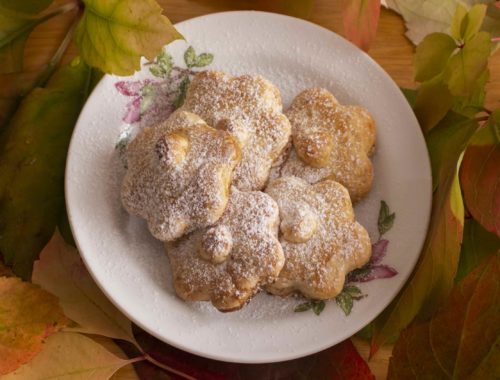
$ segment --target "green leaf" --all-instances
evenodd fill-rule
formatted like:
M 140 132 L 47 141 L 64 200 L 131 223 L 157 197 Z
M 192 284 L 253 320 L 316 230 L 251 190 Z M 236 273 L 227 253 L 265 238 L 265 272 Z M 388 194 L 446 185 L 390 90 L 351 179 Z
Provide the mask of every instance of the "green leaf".
M 492 47 L 491 38 L 488 32 L 479 32 L 464 44 L 464 47 L 456 54 L 450 58 L 448 65 L 444 73 L 444 79 L 448 86 L 452 95 L 459 96 L 469 96 L 473 92 L 475 83 L 481 76 L 487 68 L 488 62 Z
M 73 128 L 87 95 L 94 84 L 95 74 L 89 67 L 77 59 L 70 65 L 64 66 L 56 72 L 45 88 L 36 88 L 25 98 L 12 118 L 3 135 L 0 150 L 0 251 L 6 263 L 12 267 L 14 272 L 25 279 L 30 279 L 33 262 L 52 235 L 63 211 L 64 201 L 64 172 L 67 149 Z
M 416 100 L 417 95 L 417 91 L 413 89 L 403 88 L 401 88 L 401 90 L 406 99 L 412 108 L 413 108 Z
M 337 304 L 342 310 L 347 317 L 350 313 L 351 313 L 353 305 L 353 299 L 352 297 L 349 293 L 343 292 L 336 296 L 335 300 Z
M 316 300 L 312 302 L 312 309 L 314 313 L 318 316 L 321 314 L 325 307 L 326 306 L 325 301 L 321 300 Z
M 500 303 L 500 273 L 499 256 L 493 255 L 483 261 L 478 267 L 455 286 L 445 303 L 429 321 L 415 324 L 402 333 L 400 338 L 395 344 L 389 366 L 388 379 L 416 379 L 500 379 Z
M 138 360 L 132 359 L 123 359 L 112 353 L 99 344 L 92 339 L 81 334 L 65 332 L 60 332 L 47 339 L 44 348 L 34 359 L 17 370 L 3 377 L 2 380 L 27 379 L 56 379 L 79 380 L 96 380 L 109 379 L 119 368 Z M 108 344 L 113 344 L 110 340 Z
M 311 309 L 312 308 L 312 304 L 311 301 L 307 301 L 307 302 L 302 303 L 298 305 L 294 308 L 294 312 L 303 312 Z
M 85 10 L 76 31 L 76 41 L 81 56 L 86 63 L 105 72 L 120 75 L 129 75 L 140 68 L 140 58 L 143 56 L 152 61 L 161 50 L 163 46 L 177 39 L 183 38 L 172 25 L 168 19 L 162 15 L 162 8 L 153 0 L 110 0 L 105 2 L 98 0 L 84 0 Z
M 187 67 L 189 68 L 193 67 L 196 61 L 196 54 L 195 49 L 191 46 L 189 46 L 186 50 L 184 54 L 184 60 Z
M 446 66 L 449 58 L 457 48 L 457 44 L 449 35 L 442 33 L 432 33 L 424 38 L 424 40 L 417 46 L 414 60 L 415 80 L 419 82 L 423 82 L 431 79 L 442 72 Z
M 476 4 L 471 8 L 463 19 L 461 25 L 461 38 L 466 41 L 470 40 L 474 36 L 478 33 L 485 17 L 487 8 L 486 4 Z
M 378 221 L 378 227 L 379 235 L 382 236 L 392 228 L 394 221 L 396 216 L 394 212 L 391 214 L 389 210 L 389 208 L 385 201 L 382 200 L 379 212 Z
M 457 4 L 457 7 L 452 19 L 450 29 L 450 33 L 453 38 L 458 41 L 463 39 L 463 35 L 461 31 L 462 22 L 465 17 L 467 14 L 467 8 L 465 7 L 461 4 Z
M 458 163 L 463 150 L 478 127 L 477 122 L 456 115 L 450 114 L 427 135 L 427 142 L 433 171 L 434 187 L 434 193 L 431 217 L 428 234 L 418 263 L 410 279 L 395 299 L 374 322 L 373 334 L 371 348 L 371 354 L 375 353 L 381 345 L 394 338 L 418 316 L 424 318 L 429 316 L 449 293 L 453 286 L 458 264 L 463 230 L 464 210 L 457 172 Z
M 345 292 L 349 294 L 354 298 L 362 298 L 363 296 L 363 294 L 361 290 L 356 286 L 349 285 L 345 287 L 344 286 L 343 292 Z
M 174 102 L 174 106 L 176 109 L 182 106 L 185 100 L 185 99 L 190 82 L 190 80 L 189 76 L 185 76 L 180 83 L 177 97 Z
M 425 82 L 419 87 L 414 106 L 414 111 L 421 126 L 424 132 L 427 132 L 440 122 L 451 108 L 453 104 L 453 97 L 450 92 L 448 86 L 442 80 L 440 75 L 429 81 Z
M 462 97 L 454 97 L 453 100 L 454 103 L 452 107 L 453 111 L 469 118 L 473 118 L 476 115 L 483 110 L 485 100 L 486 96 L 486 91 L 485 87 L 490 77 L 490 73 L 488 69 L 483 72 L 483 73 L 473 85 L 472 91 L 470 96 Z
M 213 54 L 209 53 L 201 53 L 197 58 L 193 67 L 203 67 L 208 65 L 212 63 L 214 58 Z
M 500 255 L 500 238 L 484 229 L 478 222 L 473 219 L 465 220 L 463 240 L 461 249 L 460 258 L 457 274 L 455 278 L 456 283 L 466 276 L 469 272 L 475 268 L 488 256 L 493 254 Z

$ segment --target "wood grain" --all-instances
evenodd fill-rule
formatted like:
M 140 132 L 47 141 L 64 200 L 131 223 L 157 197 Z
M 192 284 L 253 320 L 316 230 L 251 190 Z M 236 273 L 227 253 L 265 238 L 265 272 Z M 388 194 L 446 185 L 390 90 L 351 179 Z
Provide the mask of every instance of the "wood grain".
M 405 29 L 404 24 L 400 17 L 391 11 L 382 10 L 376 39 L 369 52 L 370 56 L 384 68 L 399 86 L 410 88 L 415 87 L 412 70 L 412 59 L 414 51 L 414 47 L 404 35 Z M 205 14 L 223 11 L 249 9 L 277 12 L 283 12 L 283 0 L 160 0 L 159 2 L 172 22 L 177 22 Z M 69 26 L 76 17 L 76 11 L 55 18 L 35 29 L 27 44 L 25 54 L 25 68 L 33 69 L 48 61 L 58 46 L 59 41 L 63 39 Z M 316 0 L 313 5 L 309 20 L 342 35 L 340 1 L 323 0 Z M 497 53 L 490 61 L 491 78 L 487 88 L 488 93 L 486 102 L 486 106 L 491 109 L 500 107 L 500 54 Z M 385 379 L 391 350 L 390 346 L 382 349 L 369 363 L 371 368 L 377 379 Z M 364 358 L 368 357 L 369 344 L 359 339 L 354 339 L 355 344 Z M 77 55 L 77 51 L 73 43 L 68 49 L 62 62 L 67 62 Z M 63 3 L 63 0 L 56 0 L 53 6 Z M 289 10 L 287 14 L 296 15 L 294 10 Z

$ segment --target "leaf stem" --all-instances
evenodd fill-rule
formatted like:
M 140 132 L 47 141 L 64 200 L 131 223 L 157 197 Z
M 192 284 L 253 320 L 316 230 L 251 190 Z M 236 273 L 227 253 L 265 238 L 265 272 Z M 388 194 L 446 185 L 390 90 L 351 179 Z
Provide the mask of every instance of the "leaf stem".
M 195 378 L 181 372 L 163 364 L 152 357 L 148 354 L 144 352 L 143 351 L 143 356 L 145 360 L 158 367 L 165 370 L 166 371 L 177 375 L 178 376 L 188 380 L 196 380 Z

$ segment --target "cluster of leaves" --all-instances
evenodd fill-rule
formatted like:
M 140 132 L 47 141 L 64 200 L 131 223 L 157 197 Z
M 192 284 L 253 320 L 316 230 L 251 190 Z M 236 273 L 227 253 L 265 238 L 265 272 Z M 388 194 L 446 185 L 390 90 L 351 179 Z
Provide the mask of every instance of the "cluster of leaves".
M 138 375 L 143 379 L 160 378 L 208 379 L 287 379 L 298 378 L 367 379 L 373 379 L 371 372 L 350 341 L 346 341 L 332 348 L 310 356 L 288 362 L 260 365 L 244 365 L 224 363 L 198 357 L 181 351 L 159 341 L 137 328 L 106 298 L 88 274 L 76 249 L 67 244 L 57 231 L 35 262 L 31 284 L 14 277 L 0 276 L 0 323 L 2 330 L 0 337 L 0 375 L 6 374 L 2 379 L 29 378 L 53 378 L 60 377 L 94 379 L 98 380 L 110 378 L 122 367 L 135 363 Z M 125 356 L 119 347 L 127 353 L 130 359 Z
M 487 65 L 492 48 L 491 35 L 481 30 L 486 10 L 485 5 L 475 5 L 468 11 L 458 6 L 452 22 L 450 35 L 442 33 L 433 33 L 424 38 L 417 48 L 415 59 L 416 80 L 422 82 L 417 90 L 405 92 L 422 125 L 430 155 L 433 178 L 433 204 L 429 230 L 420 259 L 412 276 L 398 296 L 371 326 L 371 354 L 375 353 L 380 345 L 397 339 L 388 378 L 457 378 L 491 376 L 498 361 L 498 286 L 500 279 L 498 268 L 500 249 L 498 222 L 500 218 L 500 199 L 498 170 L 500 139 L 498 118 L 499 110 L 491 111 L 484 108 L 484 87 L 488 76 Z

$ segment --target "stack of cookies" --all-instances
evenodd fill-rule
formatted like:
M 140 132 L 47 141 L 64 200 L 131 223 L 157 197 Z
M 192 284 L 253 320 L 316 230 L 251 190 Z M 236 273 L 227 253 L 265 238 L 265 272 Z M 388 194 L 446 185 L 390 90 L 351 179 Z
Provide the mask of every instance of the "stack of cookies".
M 369 113 L 361 107 L 340 105 L 331 93 L 324 89 L 312 88 L 300 93 L 284 115 L 279 90 L 263 77 L 246 75 L 234 77 L 221 72 L 207 71 L 198 74 L 191 83 L 184 104 L 166 120 L 153 127 L 142 129 L 126 149 L 127 169 L 121 189 L 122 204 L 129 213 L 145 218 L 153 236 L 163 242 L 170 261 L 175 289 L 179 297 L 188 301 L 210 301 L 219 311 L 233 311 L 242 308 L 260 289 L 281 296 L 297 293 L 312 299 L 328 299 L 336 297 L 342 290 L 347 273 L 366 264 L 371 256 L 371 245 L 367 231 L 355 221 L 352 203 L 361 199 L 369 192 L 373 178 L 373 168 L 369 157 L 375 144 L 375 125 Z

